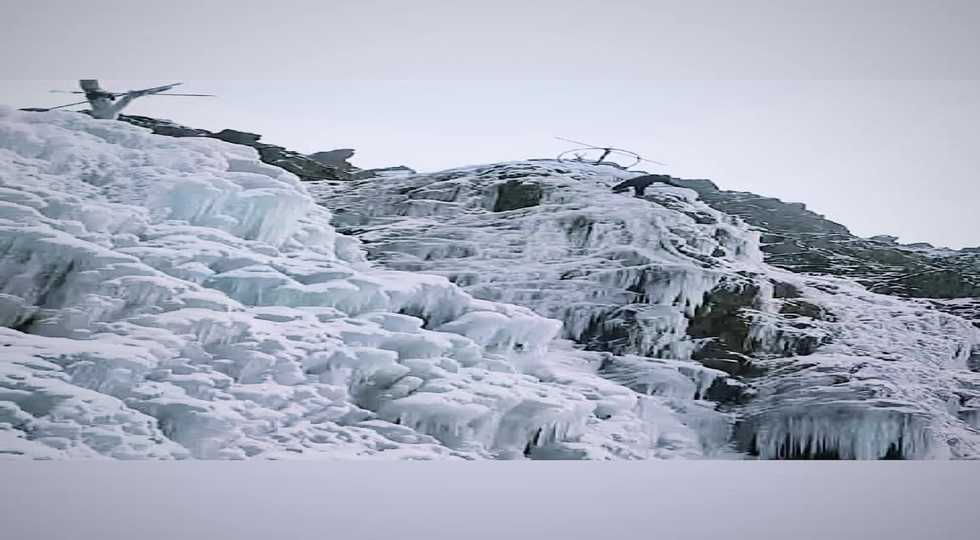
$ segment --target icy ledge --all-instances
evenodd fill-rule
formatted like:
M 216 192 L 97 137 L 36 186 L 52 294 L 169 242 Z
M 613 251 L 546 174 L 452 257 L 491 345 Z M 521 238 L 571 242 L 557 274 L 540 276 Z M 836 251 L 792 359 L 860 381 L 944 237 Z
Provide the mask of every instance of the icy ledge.
M 690 361 L 659 362 L 656 385 L 632 375 L 622 380 L 598 375 L 601 367 L 643 360 L 583 351 L 560 339 L 563 324 L 518 306 L 476 299 L 441 276 L 375 269 L 365 261 L 358 242 L 333 230 L 330 213 L 315 204 L 295 176 L 260 162 L 253 149 L 209 139 L 173 139 L 117 122 L 96 121 L 74 113 L 23 113 L 0 107 L 0 383 L 0 455 L 42 458 L 316 458 L 320 457 L 447 458 L 613 458 L 696 457 L 724 452 L 732 419 L 702 400 L 705 383 L 722 375 Z

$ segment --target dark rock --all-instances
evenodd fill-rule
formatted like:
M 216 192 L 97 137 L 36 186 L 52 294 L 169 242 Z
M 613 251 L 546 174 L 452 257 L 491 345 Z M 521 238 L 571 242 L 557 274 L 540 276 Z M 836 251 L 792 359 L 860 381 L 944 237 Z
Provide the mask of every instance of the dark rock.
M 156 134 L 174 137 L 208 137 L 212 135 L 210 131 L 192 128 L 174 123 L 168 120 L 156 119 L 148 117 L 138 116 L 120 115 L 119 119 L 128 123 L 141 127 L 150 129 Z
M 701 398 L 723 404 L 741 404 L 746 402 L 752 396 L 748 386 L 732 379 L 724 378 L 719 378 L 714 381 Z
M 674 179 L 674 183 L 695 190 L 706 204 L 720 211 L 737 216 L 760 231 L 763 252 L 768 263 L 794 272 L 833 275 L 852 279 L 876 292 L 907 297 L 947 299 L 980 297 L 980 248 L 959 250 L 939 249 L 925 243 L 906 245 L 899 244 L 895 236 L 881 235 L 866 239 L 856 237 L 845 227 L 807 209 L 804 204 L 787 202 L 746 192 L 722 191 L 710 181 Z M 959 309 L 954 304 L 936 306 L 948 312 Z
M 966 363 L 967 367 L 972 371 L 976 372 L 980 372 L 980 345 L 975 345 L 971 351 L 971 354 L 968 359 Z
M 606 313 L 597 313 L 589 325 L 579 338 L 580 342 L 586 345 L 588 349 L 609 352 L 616 354 L 625 354 L 631 352 L 635 344 L 632 341 L 632 337 L 639 333 L 636 318 L 637 310 L 636 306 L 625 306 L 617 308 L 611 306 Z
M 717 340 L 707 340 L 699 349 L 697 354 L 693 359 L 697 361 L 706 367 L 719 370 L 733 376 L 741 376 L 750 374 L 752 370 L 752 361 L 750 357 L 725 350 L 718 346 Z
M 347 161 L 355 154 L 355 149 L 335 149 L 337 150 L 323 151 L 314 153 L 309 155 L 310 158 L 322 164 L 346 170 L 352 169 L 354 166 Z
M 277 146 L 258 147 L 262 161 L 277 166 L 297 175 L 303 180 L 309 181 L 320 180 L 337 180 L 350 179 L 350 174 L 319 163 L 299 153 L 287 150 Z
M 497 196 L 493 208 L 494 212 L 506 211 L 535 206 L 539 204 L 543 195 L 543 190 L 539 184 L 531 183 L 524 183 L 519 180 L 510 180 L 497 186 Z
M 798 298 L 801 296 L 801 292 L 795 285 L 788 283 L 776 281 L 773 281 L 773 297 L 778 299 L 793 298 Z
M 710 180 L 704 179 L 689 179 L 671 178 L 671 181 L 680 186 L 700 192 L 701 191 L 719 191 L 720 188 Z
M 817 320 L 832 320 L 824 309 L 814 304 L 801 300 L 797 299 L 784 302 L 779 313 L 786 315 L 792 315 L 806 317 Z
M 869 240 L 889 244 L 897 244 L 898 237 L 889 235 L 876 235 L 878 236 L 873 236 L 869 238 Z
M 353 177 L 348 172 L 323 164 L 300 153 L 277 146 L 259 142 L 262 135 L 229 129 L 214 133 L 206 130 L 187 127 L 170 121 L 141 116 L 120 115 L 118 120 L 149 129 L 156 134 L 174 137 L 205 137 L 218 139 L 226 142 L 253 147 L 259 152 L 260 159 L 265 163 L 279 167 L 296 175 L 303 181 L 331 180 L 349 180 Z
M 217 133 L 210 135 L 211 137 L 235 144 L 250 146 L 254 146 L 261 138 L 261 135 L 257 134 L 229 129 L 224 129 Z
M 759 289 L 755 284 L 747 282 L 745 283 L 727 283 L 715 288 L 705 298 L 701 306 L 696 309 L 688 324 L 687 333 L 693 338 L 717 338 L 711 344 L 715 348 L 728 352 L 745 353 L 749 328 L 749 324 L 742 315 L 743 310 L 754 305 Z M 695 359 L 700 359 L 717 356 L 717 351 L 713 353 L 703 348 L 694 355 Z
M 392 176 L 407 176 L 417 174 L 415 170 L 406 166 L 395 166 L 391 167 L 362 170 L 354 173 L 354 178 L 357 179 L 382 178 Z
M 348 161 L 355 155 L 355 149 L 337 149 L 335 150 L 317 152 L 308 156 L 315 161 L 328 167 L 332 167 L 348 173 L 355 179 L 365 179 L 415 175 L 416 171 L 404 165 L 363 170 L 352 164 Z
M 885 282 L 870 284 L 869 289 L 876 292 L 909 291 L 915 292 L 913 296 L 948 299 L 957 298 L 976 297 L 980 296 L 980 285 L 977 275 L 966 275 L 951 269 L 940 270 L 926 271 L 897 277 Z

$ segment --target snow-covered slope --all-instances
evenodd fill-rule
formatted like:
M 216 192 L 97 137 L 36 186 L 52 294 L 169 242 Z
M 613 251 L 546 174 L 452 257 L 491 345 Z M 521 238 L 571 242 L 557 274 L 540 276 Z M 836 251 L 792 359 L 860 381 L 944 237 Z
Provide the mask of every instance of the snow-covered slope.
M 315 204 L 296 176 L 260 162 L 254 149 L 205 138 L 170 139 L 133 126 L 65 112 L 27 113 L 0 107 L 0 455 L 49 458 L 275 458 L 375 456 L 385 458 L 634 458 L 715 456 L 725 453 L 734 417 L 700 398 L 725 374 L 681 357 L 655 360 L 583 350 L 560 338 L 562 324 L 523 307 L 474 297 L 441 276 L 375 268 L 366 261 L 357 241 L 333 230 L 330 212 Z
M 794 274 L 762 263 L 757 235 L 736 219 L 704 205 L 691 190 L 662 186 L 641 199 L 611 193 L 609 187 L 634 173 L 606 167 L 539 161 L 464 168 L 435 174 L 348 183 L 321 183 L 312 188 L 318 199 L 336 212 L 336 225 L 364 240 L 370 256 L 390 268 L 443 275 L 476 297 L 517 303 L 564 322 L 564 335 L 594 350 L 684 361 L 692 359 L 739 376 L 708 395 L 725 401 L 719 408 L 738 415 L 733 441 L 742 452 L 767 458 L 796 457 L 882 458 L 973 457 L 980 453 L 980 376 L 968 369 L 980 355 L 980 334 L 970 321 L 930 309 L 929 303 L 875 294 L 848 280 Z M 599 374 L 642 393 L 661 380 L 648 359 L 626 362 L 611 358 Z
M 632 173 L 609 168 L 538 161 L 351 182 L 302 183 L 292 174 L 261 162 L 254 149 L 209 138 L 170 138 L 119 122 L 98 121 L 73 113 L 24 113 L 0 107 L 0 455 L 47 458 L 540 458 L 813 457 L 878 458 L 977 457 L 980 453 L 980 376 L 968 368 L 980 364 L 980 334 L 970 322 L 917 301 L 874 294 L 846 279 L 797 275 L 762 263 L 757 233 L 733 217 L 707 206 L 689 189 L 657 187 L 644 200 L 609 192 L 609 185 Z

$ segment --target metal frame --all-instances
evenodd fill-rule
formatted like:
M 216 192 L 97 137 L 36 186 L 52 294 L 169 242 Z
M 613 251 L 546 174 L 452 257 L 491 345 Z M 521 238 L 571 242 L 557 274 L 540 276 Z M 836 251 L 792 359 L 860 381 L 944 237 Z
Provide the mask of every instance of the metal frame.
M 629 150 L 613 147 L 607 147 L 591 145 L 587 143 L 559 137 L 555 137 L 556 139 L 580 145 L 582 147 L 564 151 L 558 154 L 557 159 L 560 162 L 588 162 L 592 160 L 585 160 L 577 153 L 585 151 L 591 151 L 598 150 L 603 152 L 601 156 L 591 164 L 596 165 L 600 165 L 611 155 L 616 155 L 623 156 L 633 161 L 628 165 L 623 165 L 616 162 L 616 165 L 628 169 L 642 162 L 649 162 L 666 167 L 666 163 L 643 158 L 638 154 Z M 574 160 L 568 156 L 575 156 Z

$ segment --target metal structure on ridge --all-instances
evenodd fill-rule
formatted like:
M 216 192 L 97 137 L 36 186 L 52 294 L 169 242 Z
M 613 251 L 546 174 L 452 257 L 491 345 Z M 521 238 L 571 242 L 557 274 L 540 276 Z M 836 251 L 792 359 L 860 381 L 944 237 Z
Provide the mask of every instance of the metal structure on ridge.
M 643 161 L 666 167 L 667 163 L 646 159 L 635 152 L 629 150 L 613 147 L 607 147 L 594 145 L 561 137 L 554 137 L 559 140 L 579 145 L 580 147 L 561 152 L 557 157 L 558 162 L 573 162 L 590 163 L 594 165 L 607 164 L 614 164 L 627 170 Z M 610 156 L 623 158 L 630 163 L 627 164 L 619 163 L 610 159 Z M 587 158 L 588 153 L 595 153 L 600 152 L 598 158 Z

